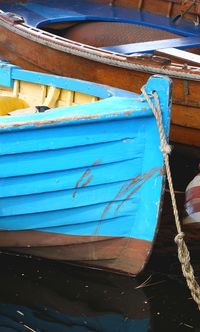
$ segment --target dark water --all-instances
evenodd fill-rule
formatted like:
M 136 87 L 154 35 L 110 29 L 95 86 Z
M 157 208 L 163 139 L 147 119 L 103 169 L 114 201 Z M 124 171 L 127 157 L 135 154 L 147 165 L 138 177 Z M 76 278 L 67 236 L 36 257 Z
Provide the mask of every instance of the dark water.
M 128 277 L 113 275 L 109 273 L 72 266 L 65 264 L 30 258 L 17 257 L 1 253 L 0 260 L 1 268 L 0 297 L 1 301 L 0 308 L 0 332 L 23 331 L 50 331 L 54 332 L 77 331 L 97 331 L 101 332 L 118 331 L 196 331 L 200 331 L 200 315 L 193 301 L 182 277 L 176 257 L 168 257 L 168 259 L 154 255 L 144 272 L 137 279 Z
M 136 278 L 121 276 L 93 269 L 84 268 L 67 264 L 27 257 L 22 257 L 5 252 L 0 254 L 1 277 L 0 282 L 0 332 L 12 332 L 16 331 L 23 332 L 33 331 L 40 332 L 81 332 L 92 331 L 97 332 L 168 331 L 200 331 L 200 313 L 189 292 L 181 272 L 180 265 L 177 258 L 176 246 L 173 240 L 175 233 L 175 229 L 171 223 L 162 223 L 151 258 L 144 271 Z M 188 181 L 196 174 L 197 161 L 180 158 L 172 161 L 177 189 L 182 191 Z M 198 281 L 200 280 L 199 244 L 197 240 L 189 242 L 193 263 Z

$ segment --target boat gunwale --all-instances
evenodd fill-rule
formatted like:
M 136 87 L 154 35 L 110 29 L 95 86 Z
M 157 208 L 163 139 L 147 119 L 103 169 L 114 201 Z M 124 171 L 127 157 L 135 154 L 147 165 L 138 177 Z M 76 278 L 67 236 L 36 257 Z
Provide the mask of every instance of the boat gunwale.
M 132 102 L 140 102 L 139 104 L 140 106 L 130 108 L 122 110 L 115 111 L 90 114 L 77 114 L 69 116 L 58 116 L 56 111 L 66 111 L 71 108 L 80 110 L 80 106 L 86 108 L 91 104 L 76 105 L 65 107 L 61 107 L 53 108 L 49 111 L 44 113 L 36 113 L 32 115 L 17 116 L 18 120 L 14 117 L 8 116 L 2 116 L 3 122 L 5 123 L 0 122 L 0 130 L 5 129 L 12 129 L 21 127 L 25 127 L 27 130 L 27 126 L 33 126 L 37 127 L 51 125 L 77 125 L 83 122 L 83 124 L 87 122 L 101 122 L 118 120 L 122 120 L 140 117 L 152 117 L 153 115 L 151 110 L 146 106 L 142 106 L 143 100 L 139 95 L 138 98 L 132 98 Z M 106 103 L 107 99 L 95 102 L 97 103 L 102 103 L 102 108 L 107 106 Z M 115 99 L 120 99 L 129 100 L 129 98 L 117 97 L 112 97 L 108 100 Z M 57 117 L 52 118 L 53 115 L 57 115 Z M 42 114 L 43 118 L 40 118 Z M 44 115 L 48 117 L 44 118 Z M 27 120 L 23 119 L 27 118 Z M 9 120 L 9 122 L 6 121 Z
M 2 79 L 0 79 L 0 85 L 2 85 L 2 91 L 4 87 L 13 88 L 15 80 L 38 85 L 53 86 L 62 90 L 71 91 L 96 97 L 101 99 L 94 102 L 88 102 L 80 104 L 61 106 L 56 106 L 43 113 L 23 114 L 16 116 L 5 115 L 1 117 L 0 125 L 0 129 L 28 126 L 34 125 L 34 126 L 38 127 L 42 125 L 64 124 L 68 125 L 80 123 L 80 121 L 105 121 L 117 119 L 123 119 L 127 117 L 132 118 L 130 117 L 148 116 L 152 115 L 151 111 L 146 112 L 149 108 L 146 102 L 144 106 L 144 100 L 141 95 L 121 89 L 116 88 L 106 85 L 78 79 L 50 74 L 41 73 L 25 70 L 19 67 L 3 61 L 0 61 L 0 74 L 2 75 Z M 156 75 L 153 76 L 155 79 Z

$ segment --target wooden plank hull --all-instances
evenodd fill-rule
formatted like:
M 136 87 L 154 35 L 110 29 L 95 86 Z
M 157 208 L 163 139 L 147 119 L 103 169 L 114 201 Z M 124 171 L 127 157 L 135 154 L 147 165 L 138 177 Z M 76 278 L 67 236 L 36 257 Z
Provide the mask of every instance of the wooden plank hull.
M 12 248 L 13 251 L 56 260 L 78 262 L 87 265 L 121 273 L 126 273 L 135 275 L 143 269 L 141 262 L 147 262 L 150 253 L 152 245 L 151 241 L 147 241 L 138 239 L 117 237 L 84 236 L 74 236 L 34 231 L 5 231 L 0 231 L 0 241 L 1 247 L 8 248 Z
M 58 51 L 50 47 L 39 44 L 8 31 L 0 26 L 0 32 L 4 37 L 5 41 L 1 45 L 0 52 L 3 57 L 13 63 L 19 65 L 28 70 L 36 70 L 53 73 L 60 75 L 73 77 L 110 85 L 132 91 L 139 92 L 140 87 L 144 84 L 152 72 L 164 73 L 162 61 L 160 63 L 153 59 L 149 61 L 145 59 L 136 59 L 134 63 L 140 67 L 147 66 L 147 73 L 133 69 L 120 68 L 89 60 L 89 59 Z M 173 142 L 200 147 L 200 119 L 199 115 L 200 107 L 200 101 L 196 94 L 195 100 L 193 93 L 200 90 L 200 80 L 187 80 L 187 74 L 185 78 L 174 78 L 172 115 L 171 132 L 170 138 Z M 173 73 L 173 66 L 165 65 L 166 72 Z M 182 67 L 177 65 L 177 73 L 184 70 L 184 65 Z M 193 73 L 196 70 L 192 68 L 184 71 Z M 190 93 L 186 92 L 184 87 L 186 83 Z M 127 63 L 127 59 L 119 58 L 122 62 Z M 128 59 L 131 67 L 133 61 Z M 187 125 L 189 116 L 191 123 Z M 195 74 L 200 76 L 200 71 Z M 14 47 L 15 51 L 11 51 Z
M 0 70 L 0 101 L 19 97 L 27 102 L 38 105 L 37 93 L 44 100 L 43 104 L 55 98 L 55 91 L 59 90 L 55 106 L 46 112 L 23 115 L 23 108 L 20 115 L 1 116 L 0 129 L 1 138 L 0 161 L 0 246 L 23 252 L 29 252 L 35 255 L 56 259 L 77 261 L 123 273 L 137 274 L 141 271 L 149 257 L 158 225 L 164 185 L 163 158 L 160 148 L 160 139 L 156 122 L 150 107 L 143 97 L 132 93 L 88 82 L 21 70 L 15 66 L 2 63 Z M 165 133 L 168 137 L 169 128 L 171 99 L 170 79 L 162 77 L 152 77 L 144 88 L 150 96 L 154 90 L 158 92 L 161 108 Z M 63 106 L 65 95 L 72 101 L 71 106 Z M 89 92 L 89 98 L 94 97 L 91 103 L 81 104 Z M 69 96 L 74 89 L 73 99 Z
M 174 80 L 172 117 L 171 128 L 171 141 L 196 147 L 200 147 L 200 119 L 199 115 L 200 101 L 197 92 L 200 88 L 200 67 L 186 66 L 182 64 L 173 63 L 168 59 L 151 55 L 137 55 L 127 56 L 110 52 L 66 39 L 51 34 L 25 24 L 21 23 L 19 18 L 8 17 L 2 14 L 0 17 L 0 33 L 2 37 L 0 43 L 0 53 L 3 58 L 26 69 L 35 70 L 66 76 L 89 80 L 94 82 L 106 84 L 139 93 L 141 87 L 152 73 L 168 75 Z M 172 2 L 160 1 L 165 5 L 179 6 L 181 2 Z M 125 7 L 131 4 L 127 1 Z M 144 1 L 144 7 L 146 10 L 146 5 Z
M 169 17 L 173 18 L 177 16 L 178 15 L 183 15 L 185 19 L 193 21 L 196 21 L 198 16 L 200 15 L 200 1 L 198 0 L 195 1 L 191 0 L 185 0 L 187 1 L 181 0 L 114 0 L 115 5 L 123 6 L 129 8 L 136 8 L 139 10 L 144 10 L 150 12 L 160 14 Z M 108 0 L 96 0 L 101 3 L 105 3 L 109 4 L 111 2 Z

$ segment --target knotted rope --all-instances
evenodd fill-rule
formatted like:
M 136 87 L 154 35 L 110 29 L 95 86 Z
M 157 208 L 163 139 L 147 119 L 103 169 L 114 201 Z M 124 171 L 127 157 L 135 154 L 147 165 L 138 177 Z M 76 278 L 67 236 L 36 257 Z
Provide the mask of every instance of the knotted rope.
M 184 234 L 182 231 L 179 216 L 172 179 L 170 167 L 169 162 L 169 155 L 171 151 L 171 146 L 167 143 L 164 131 L 162 120 L 162 116 L 158 94 L 155 92 L 152 93 L 155 102 L 155 106 L 150 97 L 145 90 L 143 86 L 142 92 L 152 111 L 156 119 L 158 127 L 160 137 L 161 145 L 161 150 L 163 154 L 169 186 L 171 198 L 177 231 L 178 234 L 176 235 L 175 239 L 178 249 L 178 257 L 181 264 L 183 274 L 186 280 L 188 286 L 190 290 L 192 296 L 194 300 L 197 304 L 200 311 L 200 287 L 195 278 L 193 268 L 190 262 L 190 254 L 186 244 L 184 240 Z

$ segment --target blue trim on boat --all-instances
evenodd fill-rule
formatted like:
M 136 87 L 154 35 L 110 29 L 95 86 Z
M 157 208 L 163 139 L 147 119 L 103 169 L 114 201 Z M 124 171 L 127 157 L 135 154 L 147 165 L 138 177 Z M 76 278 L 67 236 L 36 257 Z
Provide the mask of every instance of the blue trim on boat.
M 46 85 L 53 86 L 63 89 L 73 90 L 87 94 L 91 94 L 97 97 L 102 98 L 107 98 L 116 96 L 119 97 L 133 97 L 138 95 L 132 92 L 131 92 L 105 85 L 77 79 L 72 78 L 68 78 L 50 74 L 46 74 L 30 71 L 22 70 L 18 67 L 14 65 L 8 64 L 10 63 L 4 61 L 0 61 L 0 73 L 1 71 L 0 80 L 0 85 L 8 87 L 13 87 L 14 80 L 18 80 L 18 79 L 22 80 L 26 82 L 33 82 Z
M 177 48 L 182 49 L 194 47 L 199 47 L 200 45 L 200 36 L 198 37 L 187 37 L 171 39 L 153 41 L 145 42 L 135 43 L 120 45 L 116 45 L 112 46 L 102 47 L 102 49 L 107 50 L 113 52 L 125 54 L 130 55 L 136 53 L 147 53 L 152 52 L 156 50 L 162 49 L 170 47 L 171 48 Z
M 24 3 L 17 1 L 7 2 L 0 0 L 0 7 L 4 12 L 10 11 L 15 13 L 24 17 L 27 23 L 32 26 L 40 28 L 47 24 L 66 21 L 74 21 L 78 20 L 82 21 L 86 20 L 122 22 L 135 24 L 139 24 L 153 28 L 157 28 L 185 36 L 198 36 L 200 32 L 200 26 L 196 26 L 191 22 L 181 21 L 179 25 L 175 24 L 172 20 L 166 17 L 159 15 L 131 9 L 129 8 L 123 8 L 119 6 L 111 6 L 104 4 L 96 3 L 85 0 L 66 0 L 65 2 L 52 0 L 44 1 L 45 0 L 28 1 Z

